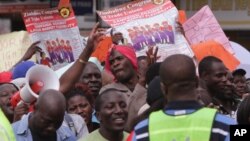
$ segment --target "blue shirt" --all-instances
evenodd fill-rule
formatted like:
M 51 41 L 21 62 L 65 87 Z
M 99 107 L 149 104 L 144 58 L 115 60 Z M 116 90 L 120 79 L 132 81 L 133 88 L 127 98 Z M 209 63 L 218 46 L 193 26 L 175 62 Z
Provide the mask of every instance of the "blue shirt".
M 14 123 L 12 125 L 14 132 L 17 141 L 33 141 L 31 132 L 28 126 L 28 121 L 30 114 L 30 113 L 28 114 L 23 116 L 21 120 Z M 76 141 L 76 138 L 68 127 L 62 126 L 56 131 L 57 137 L 57 141 Z
M 230 134 L 229 133 L 230 129 L 230 125 L 232 125 L 236 124 L 236 121 L 233 119 L 227 116 L 217 113 L 216 113 L 212 128 L 212 132 L 210 137 L 210 141 L 227 141 L 231 140 L 229 138 Z M 184 102 L 170 102 L 164 110 L 165 114 L 175 116 L 187 114 L 190 114 L 203 107 L 196 102 L 194 101 L 186 101 Z M 137 124 L 134 130 L 134 134 L 132 134 L 132 141 L 149 141 L 149 129 L 148 131 L 149 125 L 148 126 L 149 121 L 150 120 L 146 119 Z

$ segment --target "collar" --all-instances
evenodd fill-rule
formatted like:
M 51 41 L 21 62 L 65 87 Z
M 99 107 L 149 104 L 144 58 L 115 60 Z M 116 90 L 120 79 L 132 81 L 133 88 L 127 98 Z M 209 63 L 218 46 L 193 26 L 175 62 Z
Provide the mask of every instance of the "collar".
M 72 136 L 71 132 L 73 131 L 69 131 L 71 130 L 67 127 L 64 127 L 62 124 L 61 127 L 56 131 L 57 135 L 57 141 L 60 137 L 62 141 L 63 140 L 64 140 L 71 137 Z
M 17 134 L 21 135 L 22 134 L 27 134 L 29 129 L 28 124 L 28 120 L 31 114 L 32 113 L 28 113 L 28 114 L 23 116 L 21 120 L 19 121 L 20 123 L 17 130 Z
M 166 105 L 165 110 L 169 110 L 172 109 L 170 110 L 185 109 L 198 109 L 202 108 L 202 105 L 200 104 L 196 101 L 173 101 L 171 102 L 170 102 Z
M 27 135 L 29 130 L 30 130 L 28 124 L 30 123 L 28 122 L 30 115 L 31 117 L 31 113 L 27 113 L 29 114 L 23 116 L 21 120 L 19 121 L 20 123 L 17 130 L 17 134 L 20 135 L 24 134 Z M 72 134 L 70 134 L 71 132 L 68 128 L 63 126 L 62 124 L 61 127 L 56 131 L 57 135 L 57 141 L 60 137 L 63 140 L 72 136 Z

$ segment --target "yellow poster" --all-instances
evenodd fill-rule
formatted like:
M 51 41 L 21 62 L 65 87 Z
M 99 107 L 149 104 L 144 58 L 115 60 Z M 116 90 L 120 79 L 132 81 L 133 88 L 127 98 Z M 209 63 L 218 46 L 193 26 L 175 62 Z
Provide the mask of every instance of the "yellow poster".
M 27 32 L 25 31 L 20 31 L 18 32 L 14 32 L 0 35 L 0 71 L 5 71 L 10 69 L 23 55 L 31 44 L 31 42 Z

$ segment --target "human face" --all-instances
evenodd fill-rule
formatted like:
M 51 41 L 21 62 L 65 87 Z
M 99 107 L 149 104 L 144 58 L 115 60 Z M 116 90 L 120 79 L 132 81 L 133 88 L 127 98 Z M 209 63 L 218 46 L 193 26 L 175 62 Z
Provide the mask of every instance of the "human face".
M 83 71 L 81 76 L 80 78 L 80 82 L 88 85 L 88 87 L 93 95 L 94 97 L 98 96 L 98 94 L 102 86 L 102 82 L 101 73 L 100 71 L 95 64 L 89 63 L 88 63 Z
M 115 50 L 114 49 L 111 53 L 109 60 L 110 66 L 111 71 L 115 77 L 119 82 L 124 83 L 128 82 L 136 74 L 131 62 L 130 62 L 128 58 L 127 58 L 117 51 Z
M 240 75 L 235 75 L 237 76 L 234 76 L 233 82 L 234 82 L 236 89 L 236 91 L 238 95 L 242 95 L 246 93 L 247 92 L 247 88 L 246 79 L 245 77 Z
M 205 77 L 206 84 L 208 88 L 208 91 L 213 92 L 211 93 L 222 94 L 227 88 L 226 84 L 227 78 L 227 70 L 223 63 L 221 62 L 213 62 L 211 68 L 210 67 L 210 72 L 207 73 Z
M 48 137 L 53 136 L 56 132 L 57 128 L 58 130 L 60 126 L 61 126 L 64 119 L 64 111 L 59 111 L 43 108 L 43 106 L 38 109 L 35 109 L 35 110 L 32 116 L 33 120 L 33 125 L 34 123 L 33 129 L 37 134 L 43 137 Z
M 14 93 L 18 91 L 12 84 L 2 84 L 0 87 L 0 107 L 3 111 L 5 115 L 12 115 L 13 113 L 13 108 L 10 103 L 10 101 L 11 97 L 15 94 Z
M 92 114 L 92 108 L 88 100 L 83 96 L 77 95 L 78 96 L 71 97 L 67 102 L 68 106 L 67 111 L 70 113 L 77 114 L 81 116 L 85 121 L 87 124 L 91 122 Z
M 100 107 L 100 111 L 97 111 L 96 113 L 98 118 L 100 122 L 101 129 L 112 131 L 123 131 L 126 123 L 128 114 L 126 100 L 123 94 L 119 93 L 116 92 L 118 91 L 110 91 L 103 95 L 101 102 L 103 102 L 102 103 Z
M 232 73 L 228 71 L 227 75 L 227 79 L 225 87 L 223 94 L 222 96 L 221 94 L 222 98 L 227 99 L 232 99 L 232 97 L 235 92 L 235 86 L 233 82 L 233 77 Z

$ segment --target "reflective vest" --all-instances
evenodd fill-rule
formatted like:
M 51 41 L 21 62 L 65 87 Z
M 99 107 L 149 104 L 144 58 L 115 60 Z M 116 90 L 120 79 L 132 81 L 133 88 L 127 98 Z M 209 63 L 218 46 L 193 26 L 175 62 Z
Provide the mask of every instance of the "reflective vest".
M 150 113 L 149 122 L 149 135 L 150 141 L 209 141 L 210 139 L 211 131 L 213 124 L 214 118 L 216 113 L 215 109 L 206 108 L 202 108 L 190 114 L 174 115 L 169 115 L 165 114 L 163 110 L 158 111 L 151 114 Z M 179 110 L 181 111 L 174 111 L 177 113 L 184 113 L 187 111 L 183 110 Z
M 1 109 L 0 110 L 0 141 L 16 141 L 12 128 L 12 127 L 8 120 L 5 116 Z

